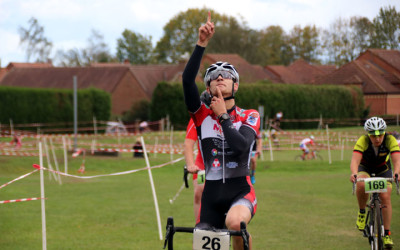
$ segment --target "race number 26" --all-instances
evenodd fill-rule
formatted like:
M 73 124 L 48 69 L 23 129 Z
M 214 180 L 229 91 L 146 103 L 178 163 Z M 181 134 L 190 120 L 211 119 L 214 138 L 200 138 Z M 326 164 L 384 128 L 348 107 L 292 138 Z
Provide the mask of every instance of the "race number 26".
M 229 250 L 230 244 L 230 236 L 228 232 L 224 231 L 213 231 L 194 229 L 193 234 L 193 249 L 196 250 Z

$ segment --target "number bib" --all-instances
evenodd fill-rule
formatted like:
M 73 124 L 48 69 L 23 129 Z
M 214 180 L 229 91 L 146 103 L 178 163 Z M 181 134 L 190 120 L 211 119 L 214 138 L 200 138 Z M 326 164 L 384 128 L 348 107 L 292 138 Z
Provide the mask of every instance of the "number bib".
M 383 193 L 387 192 L 387 180 L 383 178 L 379 178 L 369 178 L 365 179 L 365 192 L 368 193 Z
M 198 170 L 198 175 L 197 180 L 198 184 L 204 184 L 205 178 L 205 170 L 200 170 L 199 172 Z
M 204 230 L 194 229 L 193 234 L 193 250 L 229 250 L 230 246 L 230 236 L 228 232 L 216 232 Z

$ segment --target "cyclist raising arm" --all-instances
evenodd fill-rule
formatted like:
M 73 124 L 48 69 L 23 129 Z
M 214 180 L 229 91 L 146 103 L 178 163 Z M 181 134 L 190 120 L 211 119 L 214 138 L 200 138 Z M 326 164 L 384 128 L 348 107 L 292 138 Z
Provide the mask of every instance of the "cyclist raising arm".
M 226 225 L 229 230 L 240 230 L 240 222 L 244 221 L 247 225 L 255 213 L 257 203 L 253 187 L 250 182 L 249 167 L 251 148 L 255 141 L 260 126 L 259 115 L 256 110 L 245 110 L 238 108 L 235 104 L 234 95 L 239 87 L 239 75 L 234 67 L 226 62 L 218 62 L 212 65 L 207 69 L 204 79 L 207 91 L 212 95 L 210 107 L 200 102 L 198 91 L 195 80 L 199 70 L 201 61 L 205 48 L 215 32 L 214 25 L 211 21 L 211 15 L 209 12 L 207 22 L 199 28 L 199 38 L 195 48 L 186 66 L 182 76 L 185 102 L 197 129 L 198 138 L 200 142 L 200 149 L 203 157 L 206 175 L 206 179 L 201 204 L 200 214 L 196 227 L 201 229 L 222 228 Z M 233 240 L 233 249 L 242 249 L 243 245 L 242 238 L 235 236 Z
M 393 178 L 393 174 L 400 174 L 400 150 L 396 140 L 393 136 L 385 133 L 386 125 L 385 121 L 378 117 L 372 117 L 365 122 L 364 127 L 368 134 L 360 137 L 355 145 L 350 166 L 351 172 L 350 181 L 354 183 L 357 178 L 369 178 L 373 174 L 377 177 Z M 379 194 L 383 205 L 382 211 L 385 233 L 383 240 L 385 247 L 390 248 L 394 245 L 390 235 L 390 229 L 392 213 L 391 199 L 390 198 L 392 187 L 390 182 L 388 185 L 388 192 Z M 359 208 L 358 218 L 356 222 L 357 228 L 362 231 L 365 227 L 366 219 L 365 209 L 368 198 L 368 193 L 365 193 L 364 182 L 357 182 L 357 191 L 356 191 Z M 391 167 L 391 160 L 393 163 L 393 173 Z

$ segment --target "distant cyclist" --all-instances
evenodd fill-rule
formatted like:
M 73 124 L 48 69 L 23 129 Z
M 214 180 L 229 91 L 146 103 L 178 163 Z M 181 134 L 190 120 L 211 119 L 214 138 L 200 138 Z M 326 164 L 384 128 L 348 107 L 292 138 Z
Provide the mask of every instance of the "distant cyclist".
M 360 137 L 356 143 L 354 148 L 350 167 L 351 171 L 350 181 L 354 183 L 357 178 L 369 178 L 373 174 L 377 177 L 393 178 L 393 175 L 391 165 L 391 160 L 393 163 L 393 170 L 394 174 L 399 174 L 400 170 L 400 151 L 399 146 L 395 138 L 391 135 L 384 133 L 387 127 L 385 122 L 382 118 L 376 117 L 372 117 L 365 122 L 364 127 L 365 131 L 369 134 Z M 390 230 L 392 211 L 391 198 L 390 198 L 392 187 L 391 183 L 388 183 L 388 192 L 379 194 L 382 201 L 382 210 L 385 235 L 383 238 L 383 242 L 386 248 L 392 248 L 394 244 L 390 234 Z M 357 182 L 357 191 L 356 191 L 359 209 L 356 225 L 359 230 L 364 230 L 366 222 L 366 205 L 368 198 L 368 193 L 365 192 L 364 182 Z
M 304 160 L 308 159 L 315 158 L 315 155 L 312 151 L 310 155 L 310 151 L 309 147 L 314 147 L 315 145 L 314 139 L 315 141 L 315 139 L 313 135 L 312 135 L 308 138 L 306 138 L 301 141 L 299 145 L 300 149 L 303 151 L 302 158 Z

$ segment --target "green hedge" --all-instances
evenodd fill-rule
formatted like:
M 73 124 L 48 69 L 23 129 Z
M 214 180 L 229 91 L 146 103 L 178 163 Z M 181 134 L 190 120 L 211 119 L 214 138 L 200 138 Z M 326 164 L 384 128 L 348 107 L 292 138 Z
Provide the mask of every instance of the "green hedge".
M 10 118 L 15 123 L 38 123 L 61 122 L 73 122 L 73 90 L 57 89 L 21 88 L 0 86 L 0 122 L 8 125 Z M 99 120 L 108 120 L 111 112 L 111 97 L 109 93 L 95 88 L 78 90 L 77 94 L 78 100 L 78 121 L 91 121 L 94 115 Z
M 282 111 L 284 115 L 284 119 L 296 119 L 319 118 L 321 114 L 323 118 L 360 118 L 363 116 L 364 104 L 362 92 L 357 88 L 351 88 L 342 86 L 322 85 L 296 85 L 260 83 L 254 84 L 241 84 L 239 90 L 236 95 L 236 102 L 239 107 L 247 109 L 258 109 L 259 104 L 264 106 L 265 117 L 273 118 L 278 111 Z M 184 103 L 183 90 L 181 84 L 177 84 L 159 83 L 154 92 L 151 105 L 150 116 L 151 120 L 157 120 L 162 118 L 169 114 L 172 124 L 177 127 L 181 128 L 186 126 L 189 118 L 188 112 Z M 316 124 L 304 123 L 283 123 L 282 128 L 299 128 L 316 127 Z M 204 86 L 199 84 L 199 92 L 204 91 Z

